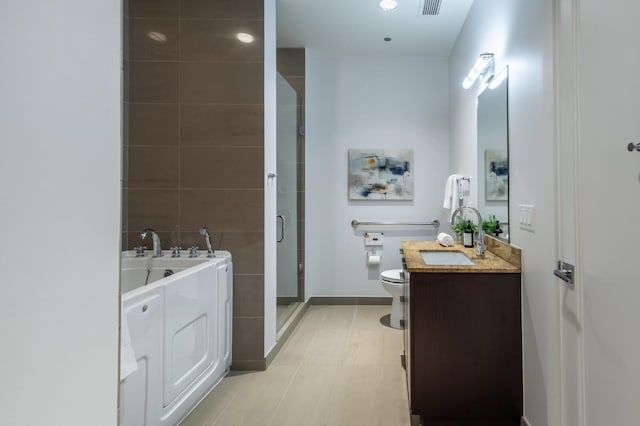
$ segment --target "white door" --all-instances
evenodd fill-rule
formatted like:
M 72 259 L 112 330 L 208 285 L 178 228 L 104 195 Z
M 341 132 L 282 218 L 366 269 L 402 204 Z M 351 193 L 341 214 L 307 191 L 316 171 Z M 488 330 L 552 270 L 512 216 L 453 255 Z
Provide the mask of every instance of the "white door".
M 580 396 L 580 376 L 575 390 L 568 381 L 563 391 L 563 401 L 570 401 L 577 395 L 577 419 L 584 413 L 583 424 L 589 426 L 624 426 L 640 424 L 638 409 L 640 405 L 640 283 L 636 258 L 640 231 L 636 224 L 640 210 L 640 152 L 627 150 L 628 143 L 640 143 L 640 82 L 638 75 L 640 56 L 637 43 L 640 39 L 640 3 L 626 0 L 582 0 L 574 2 L 578 26 L 576 31 L 577 73 L 576 138 L 577 142 L 575 192 L 560 191 L 561 197 L 575 193 L 576 252 L 577 278 L 574 294 L 567 299 L 571 310 L 563 310 L 563 330 L 573 330 L 578 335 L 563 334 L 563 346 L 566 350 L 563 365 L 563 378 L 571 377 L 572 360 L 583 366 L 576 371 L 582 377 L 584 394 Z M 573 309 L 577 315 L 573 326 L 571 313 Z M 567 357 L 574 351 L 576 358 Z M 565 421 L 566 425 L 580 424 Z M 560 170 L 565 166 L 561 161 Z

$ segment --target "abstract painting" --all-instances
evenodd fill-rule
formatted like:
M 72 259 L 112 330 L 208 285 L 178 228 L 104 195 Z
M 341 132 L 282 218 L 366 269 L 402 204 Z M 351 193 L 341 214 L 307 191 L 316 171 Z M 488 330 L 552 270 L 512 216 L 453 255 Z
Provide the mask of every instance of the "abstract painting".
M 508 201 L 509 170 L 508 155 L 506 150 L 502 149 L 485 149 L 485 189 L 487 201 Z
M 349 159 L 348 195 L 350 200 L 413 200 L 413 150 L 359 149 L 351 149 L 348 151 Z

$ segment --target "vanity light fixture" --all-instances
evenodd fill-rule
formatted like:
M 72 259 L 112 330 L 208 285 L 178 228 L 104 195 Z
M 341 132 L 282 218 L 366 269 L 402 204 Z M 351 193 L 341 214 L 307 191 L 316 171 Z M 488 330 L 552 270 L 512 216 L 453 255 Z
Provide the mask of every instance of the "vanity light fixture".
M 493 77 L 494 73 L 494 57 L 493 53 L 486 52 L 481 54 L 471 70 L 469 72 L 464 80 L 462 85 L 464 89 L 468 89 L 474 84 L 478 77 L 482 76 L 484 82 L 488 84 Z
M 506 66 L 503 70 L 490 80 L 489 85 L 488 84 L 489 89 L 494 89 L 498 87 L 506 78 L 508 73 L 507 68 Z
M 395 0 L 380 0 L 379 3 L 379 7 L 385 11 L 395 10 L 398 6 L 398 2 Z
M 244 43 L 252 43 L 255 39 L 255 37 L 253 35 L 246 33 L 241 32 L 236 34 L 236 38 L 241 42 Z

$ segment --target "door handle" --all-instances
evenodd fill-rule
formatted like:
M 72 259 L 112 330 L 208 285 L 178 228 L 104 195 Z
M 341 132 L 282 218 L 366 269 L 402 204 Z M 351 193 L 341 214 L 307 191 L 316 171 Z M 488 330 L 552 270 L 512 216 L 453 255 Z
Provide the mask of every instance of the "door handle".
M 627 148 L 629 152 L 633 152 L 634 150 L 640 152 L 640 143 L 635 144 L 633 143 L 629 143 L 627 147 Z
M 285 218 L 281 215 L 277 215 L 277 218 L 280 219 L 281 223 L 281 238 L 277 240 L 277 243 L 284 241 L 285 237 Z
M 574 271 L 575 267 L 568 263 L 562 261 L 558 261 L 557 265 L 557 269 L 553 270 L 554 275 L 564 281 L 570 284 L 574 284 Z

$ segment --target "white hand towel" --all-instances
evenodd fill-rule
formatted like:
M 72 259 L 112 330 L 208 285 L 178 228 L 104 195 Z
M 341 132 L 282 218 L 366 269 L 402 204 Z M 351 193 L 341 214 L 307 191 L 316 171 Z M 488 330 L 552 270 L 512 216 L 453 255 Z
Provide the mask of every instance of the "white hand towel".
M 454 244 L 454 240 L 452 236 L 446 233 L 440 233 L 437 238 L 437 240 L 442 246 L 446 247 L 453 246 Z
M 120 380 L 123 380 L 138 369 L 135 353 L 131 344 L 130 332 L 128 326 L 126 314 L 123 308 L 121 310 L 121 323 L 120 362 Z
M 453 198 L 457 198 L 457 179 L 461 178 L 464 176 L 457 174 L 453 174 L 448 177 L 445 186 L 444 197 L 443 208 L 451 208 L 456 205 Z

